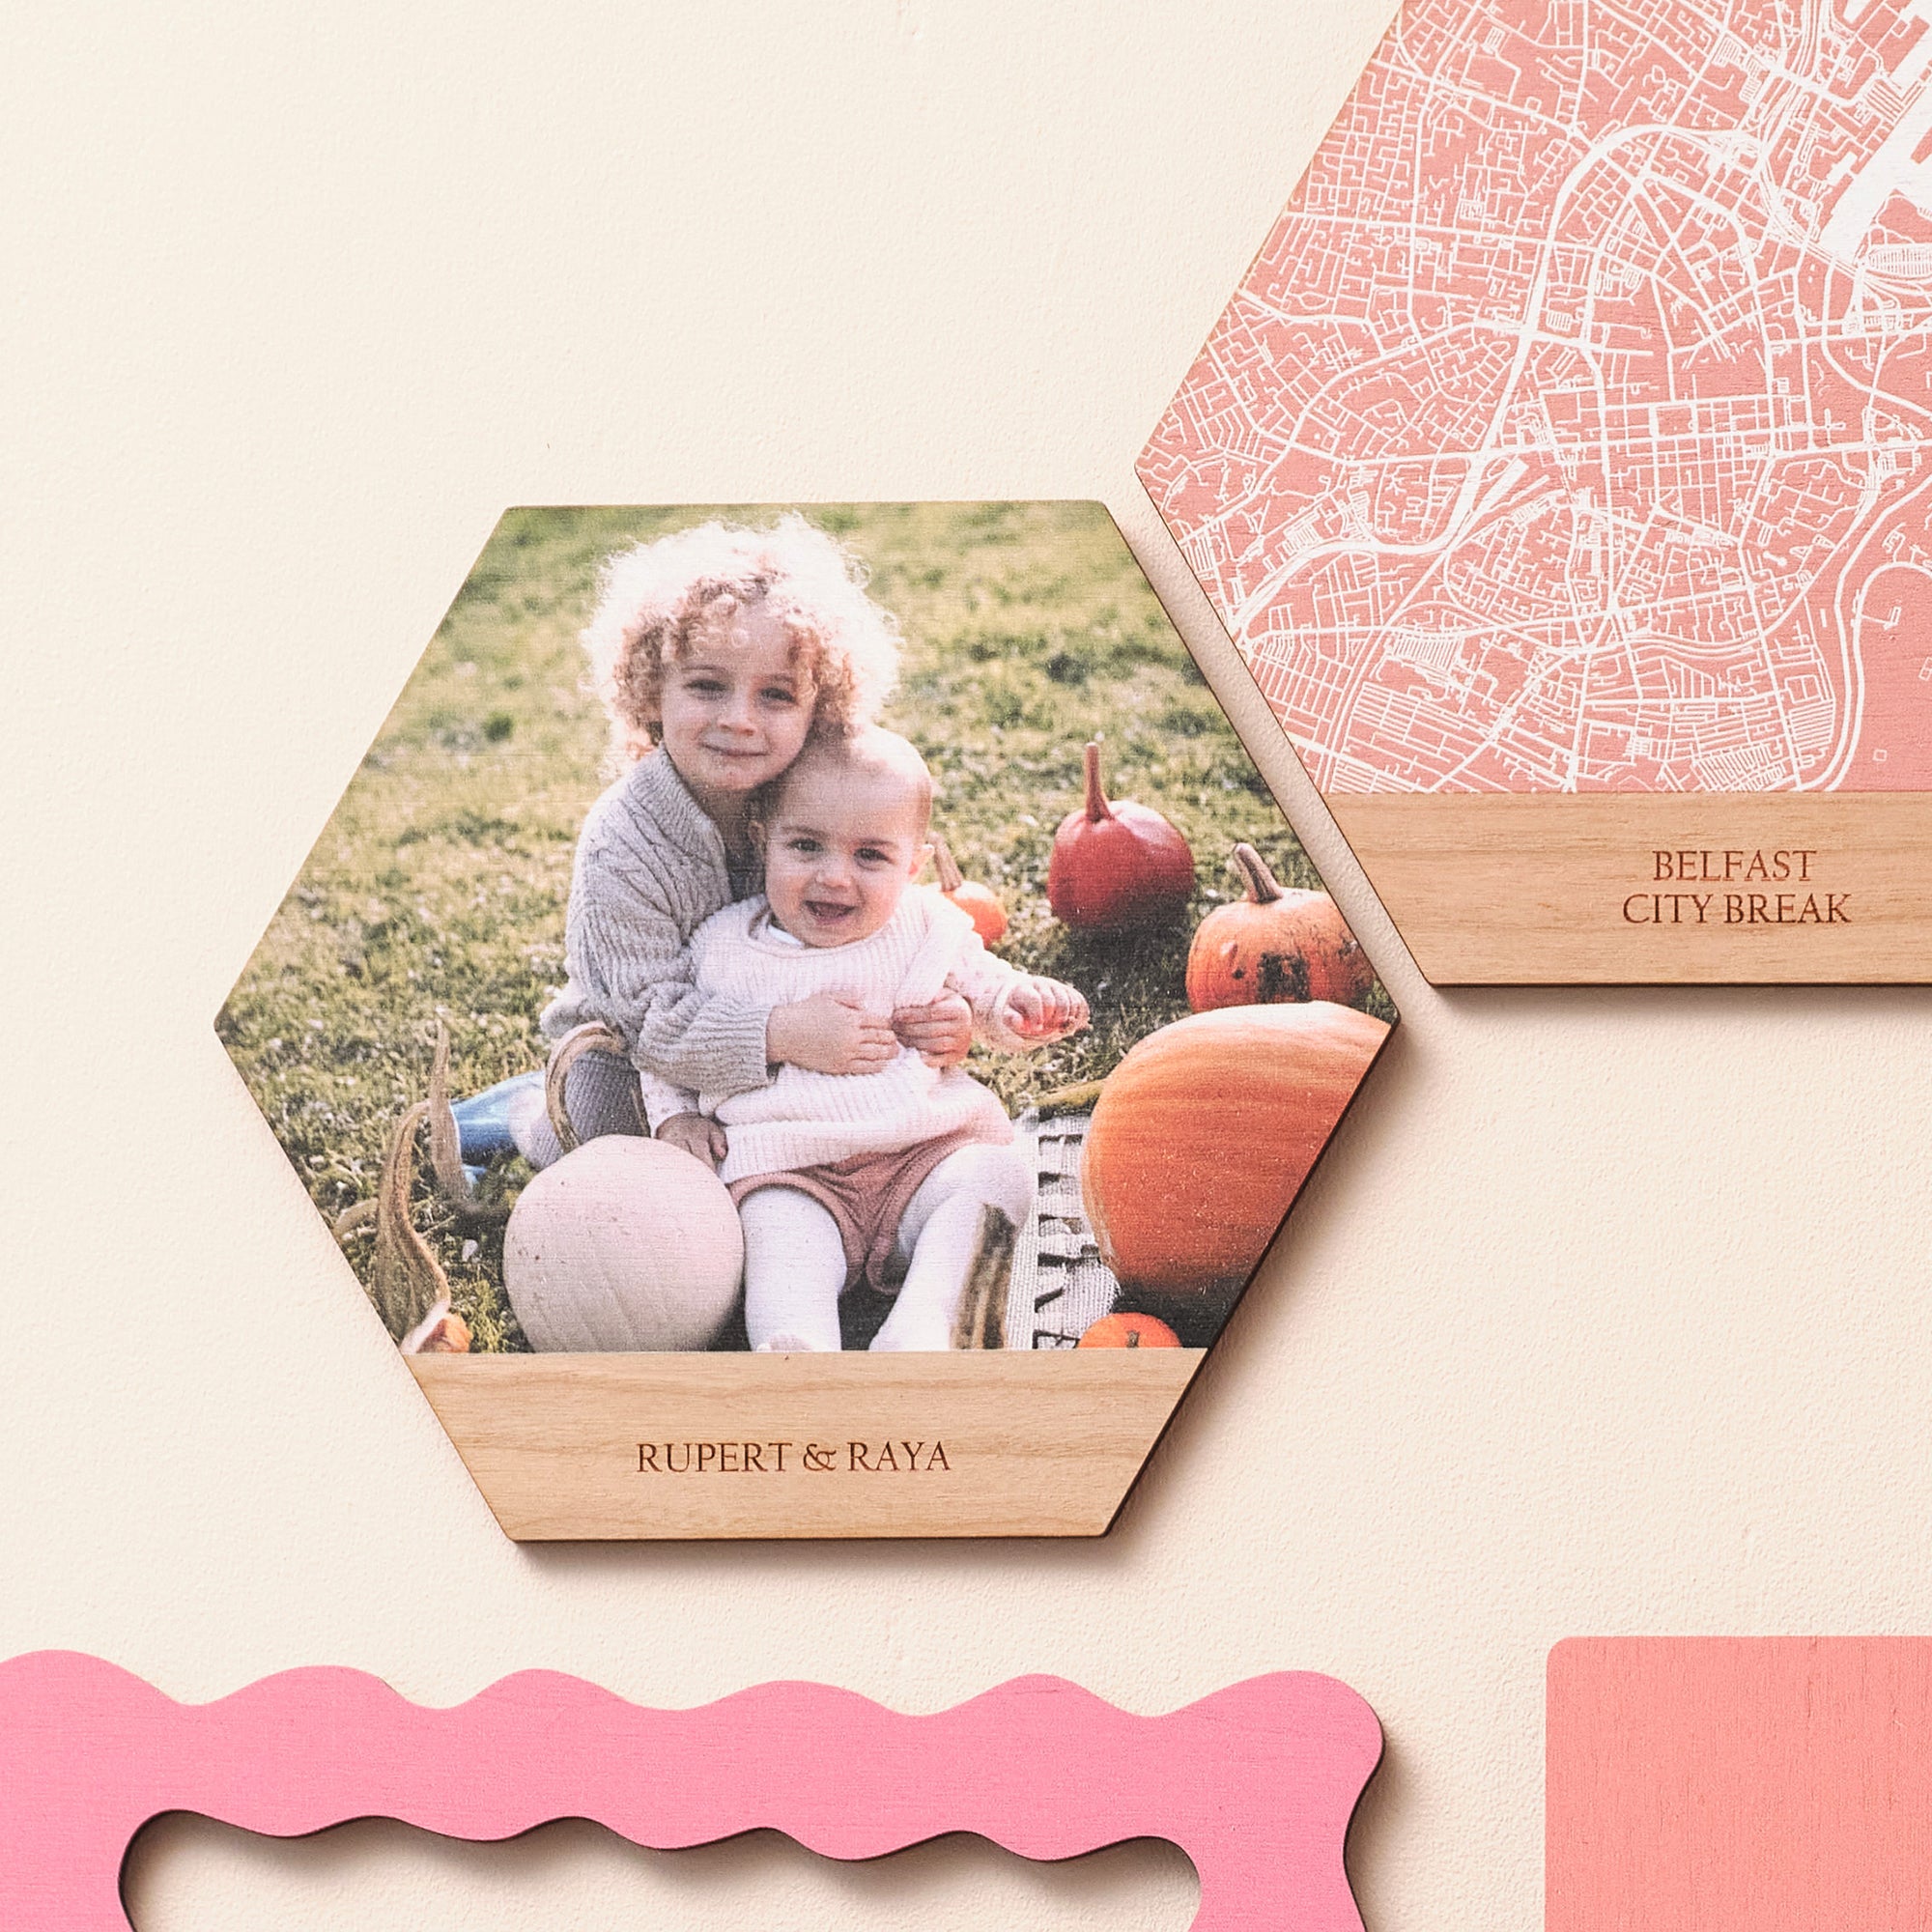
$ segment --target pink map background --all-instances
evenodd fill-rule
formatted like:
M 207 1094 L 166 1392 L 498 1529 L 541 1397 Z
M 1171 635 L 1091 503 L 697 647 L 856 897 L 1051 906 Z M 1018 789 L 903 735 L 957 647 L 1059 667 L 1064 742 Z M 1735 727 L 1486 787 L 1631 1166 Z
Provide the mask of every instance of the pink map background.
M 1142 456 L 1141 476 L 1319 784 L 1332 790 L 1914 790 L 1932 785 L 1932 0 L 1410 0 L 1384 42 Z

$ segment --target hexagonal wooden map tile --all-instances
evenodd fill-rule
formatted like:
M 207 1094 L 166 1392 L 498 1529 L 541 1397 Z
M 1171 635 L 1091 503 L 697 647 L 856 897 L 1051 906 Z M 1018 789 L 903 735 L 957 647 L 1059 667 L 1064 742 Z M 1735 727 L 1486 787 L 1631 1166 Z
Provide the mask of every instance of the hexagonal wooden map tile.
M 1395 1010 L 1103 507 L 1074 503 L 512 510 L 492 536 L 219 1016 L 219 1037 L 505 1530 L 516 1538 L 1088 1534 L 1104 1532 L 1389 1034 Z
M 1142 477 L 1424 969 L 1438 981 L 1920 980 L 1932 947 L 1932 36 L 1925 0 L 1638 0 L 1607 11 L 1567 0 L 1408 0 L 1143 455 Z

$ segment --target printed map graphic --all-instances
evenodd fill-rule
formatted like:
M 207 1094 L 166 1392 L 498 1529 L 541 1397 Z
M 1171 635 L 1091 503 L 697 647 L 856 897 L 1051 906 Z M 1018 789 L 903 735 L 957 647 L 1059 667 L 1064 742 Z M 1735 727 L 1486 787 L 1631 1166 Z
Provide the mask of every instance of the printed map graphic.
M 1339 791 L 1920 789 L 1932 781 L 1932 0 L 1412 0 L 1402 13 L 1142 458 L 1142 476 L 1320 785 Z

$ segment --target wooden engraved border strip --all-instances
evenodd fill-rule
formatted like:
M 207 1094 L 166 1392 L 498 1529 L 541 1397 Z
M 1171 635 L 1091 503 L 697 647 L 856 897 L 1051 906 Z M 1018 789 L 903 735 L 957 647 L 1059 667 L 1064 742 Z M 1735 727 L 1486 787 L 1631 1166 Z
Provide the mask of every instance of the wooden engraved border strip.
M 416 1355 L 406 1360 L 505 1533 L 517 1540 L 739 1538 L 1098 1536 L 1108 1529 L 1204 1357 L 1202 1350 L 1166 1349 L 811 1354 Z M 642 1437 L 683 1463 L 683 1474 L 647 1473 L 639 1464 Z M 894 1446 L 893 1469 L 853 1467 L 853 1443 Z M 764 1445 L 759 1471 L 747 1471 L 741 1444 Z
M 1426 978 L 1435 984 L 1661 983 L 1924 983 L 1932 980 L 1932 793 L 1842 792 L 1830 794 L 1328 794 L 1325 801 Z
M 692 1711 L 643 1709 L 579 1679 L 542 1671 L 510 1676 L 453 1709 L 418 1708 L 371 1676 L 336 1667 L 290 1671 L 206 1705 L 181 1705 L 117 1666 L 78 1654 L 47 1651 L 0 1664 L 0 1924 L 42 1932 L 128 1932 L 120 1881 L 130 1841 L 156 1816 L 184 1810 L 262 1834 L 296 1837 L 366 1816 L 391 1817 L 454 1838 L 499 1841 L 557 1819 L 589 1818 L 637 1844 L 673 1850 L 773 1828 L 818 1854 L 848 1861 L 879 1857 L 947 1833 L 975 1832 L 1023 1858 L 1059 1861 L 1144 1835 L 1174 1841 L 1195 1863 L 1202 1891 L 1193 1932 L 1362 1932 L 1343 1862 L 1347 1825 L 1381 1752 L 1381 1730 L 1369 1705 L 1338 1680 L 1307 1672 L 1256 1677 L 1163 1717 L 1131 1716 L 1065 1679 L 1023 1677 L 934 1716 L 901 1716 L 848 1691 L 800 1682 L 762 1685 Z

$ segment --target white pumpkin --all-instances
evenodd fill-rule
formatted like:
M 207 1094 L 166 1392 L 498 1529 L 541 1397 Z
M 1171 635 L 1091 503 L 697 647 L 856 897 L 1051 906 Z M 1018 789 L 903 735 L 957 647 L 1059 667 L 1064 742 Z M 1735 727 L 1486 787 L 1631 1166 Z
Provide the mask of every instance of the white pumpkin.
M 540 1351 L 680 1351 L 705 1349 L 716 1340 L 736 1304 L 743 1264 L 743 1237 L 738 1215 L 725 1187 L 702 1161 L 666 1142 L 611 1134 L 585 1143 L 535 1177 L 516 1204 L 505 1233 L 504 1278 L 509 1300 L 532 1348 Z

